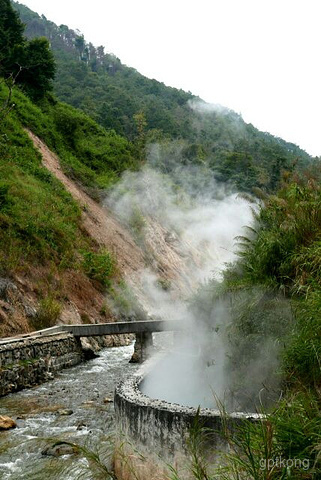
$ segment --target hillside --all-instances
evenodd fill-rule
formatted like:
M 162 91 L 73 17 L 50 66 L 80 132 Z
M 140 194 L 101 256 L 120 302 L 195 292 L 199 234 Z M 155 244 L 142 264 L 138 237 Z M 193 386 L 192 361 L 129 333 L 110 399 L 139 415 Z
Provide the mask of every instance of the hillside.
M 18 17 L 11 8 L 8 0 L 0 0 L 0 50 L 6 53 L 0 59 L 1 78 L 0 85 L 0 270 L 0 335 L 10 335 L 52 325 L 59 321 L 71 322 L 115 320 L 116 316 L 133 315 L 137 306 L 130 288 L 136 288 L 135 295 L 143 299 L 143 290 L 135 272 L 149 266 L 157 282 L 163 282 L 164 288 L 170 283 L 179 291 L 184 289 L 187 282 L 179 277 L 186 267 L 185 256 L 181 256 L 178 238 L 173 241 L 165 227 L 149 218 L 144 248 L 135 236 L 142 227 L 140 216 L 127 226 L 132 229 L 132 234 L 105 208 L 98 204 L 105 189 L 117 183 L 124 171 L 138 171 L 142 162 L 139 156 L 141 149 L 140 140 L 132 142 L 112 130 L 106 130 L 81 111 L 56 100 L 51 93 L 51 83 L 55 69 L 48 42 L 42 39 L 28 42 L 22 35 L 23 29 Z M 25 62 L 21 71 L 18 61 Z M 31 75 L 22 75 L 26 69 Z
M 12 93 L 16 108 L 0 120 L 0 173 L 0 274 L 2 278 L 0 291 L 0 336 L 17 333 L 54 324 L 59 318 L 63 321 L 103 321 L 115 319 L 110 309 L 106 306 L 105 291 L 113 283 L 117 283 L 134 261 L 134 243 L 126 261 L 122 261 L 121 250 L 121 239 L 118 240 L 119 250 L 114 252 L 106 232 L 98 235 L 99 226 L 93 225 L 98 216 L 90 218 L 89 202 L 96 203 L 83 192 L 84 201 L 70 195 L 65 189 L 57 172 L 54 176 L 49 172 L 25 131 L 25 126 L 46 139 L 51 147 L 60 152 L 65 161 L 65 167 L 71 176 L 73 171 L 85 172 L 88 184 L 99 175 L 99 169 L 92 170 L 73 156 L 72 149 L 65 143 L 66 138 L 58 130 L 53 120 L 55 108 L 65 110 L 61 104 L 52 107 L 48 116 L 17 89 Z M 92 129 L 92 138 L 98 148 L 100 144 L 108 147 L 108 137 L 102 137 L 98 126 L 88 119 L 87 127 Z M 7 89 L 3 84 L 0 88 L 0 105 L 7 96 Z M 69 121 L 77 122 L 77 112 L 72 113 L 68 106 Z M 81 125 L 85 129 L 86 117 L 80 116 Z M 116 140 L 113 135 L 110 140 Z M 110 219 L 109 230 L 112 224 Z
M 276 190 L 279 184 L 282 171 L 305 167 L 311 160 L 308 154 L 295 145 L 258 130 L 252 124 L 246 124 L 238 114 L 225 108 L 212 107 L 190 93 L 168 87 L 157 81 L 146 78 L 134 69 L 122 64 L 120 60 L 111 54 L 106 54 L 103 47 L 95 47 L 84 39 L 80 32 L 76 32 L 63 25 L 58 26 L 19 3 L 12 2 L 26 25 L 26 34 L 29 39 L 39 36 L 44 36 L 48 38 L 57 63 L 57 70 L 53 89 L 59 99 L 81 109 L 105 128 L 112 129 L 129 140 L 136 140 L 136 145 L 142 142 L 165 142 L 169 140 L 180 140 L 180 155 L 178 161 L 185 164 L 202 164 L 219 180 L 235 184 L 238 189 L 250 191 L 256 186 L 270 192 Z
M 99 185 L 114 184 L 125 166 L 132 166 L 134 174 L 138 164 L 132 155 L 133 144 L 113 132 L 107 132 L 84 114 L 71 107 L 50 99 L 44 99 L 37 106 L 15 86 L 11 99 L 15 107 L 3 112 L 0 121 L 0 302 L 0 336 L 10 335 L 52 325 L 59 321 L 70 323 L 110 321 L 143 312 L 137 303 L 147 306 L 140 274 L 148 265 L 157 282 L 169 285 L 178 293 L 185 290 L 188 284 L 181 276 L 187 269 L 185 254 L 181 255 L 179 239 L 173 241 L 166 228 L 150 217 L 143 245 L 137 237 L 139 222 L 133 216 L 126 228 L 109 209 L 101 206 Z M 8 87 L 3 83 L 0 87 L 0 105 L 5 105 L 8 98 Z
M 245 410 L 254 388 L 263 401 L 265 389 L 276 403 L 259 403 L 267 417 L 261 422 L 250 422 L 228 438 L 230 448 L 226 470 L 219 472 L 218 479 L 321 479 L 320 447 L 321 443 L 321 214 L 320 163 L 295 146 L 246 124 L 239 115 L 226 109 L 209 106 L 193 95 L 144 77 L 98 47 L 88 44 L 80 34 L 63 25 L 58 26 L 21 5 L 13 3 L 27 26 L 25 38 L 23 27 L 9 0 L 0 0 L 0 336 L 8 336 L 53 325 L 58 322 L 98 322 L 137 317 L 137 297 L 140 301 L 139 315 L 151 298 L 154 316 L 192 318 L 198 330 L 207 332 L 204 347 L 211 354 L 224 347 L 220 375 L 240 398 Z M 261 470 L 262 461 L 296 458 L 309 464 L 307 471 L 274 463 L 271 469 Z M 261 193 L 261 204 L 249 204 L 250 195 L 236 195 L 235 186 L 241 191 Z M 233 257 L 234 239 L 238 235 L 238 258 Z M 202 467 L 201 478 L 211 478 Z M 273 379 L 271 390 L 265 380 Z
M 132 144 L 112 131 L 108 132 L 82 113 L 69 106 L 57 102 L 50 94 L 55 65 L 47 42 L 44 38 L 29 42 L 23 37 L 23 26 L 7 0 L 1 0 L 0 7 L 0 239 L 0 336 L 11 335 L 50 326 L 57 322 L 112 321 L 116 319 L 110 304 L 106 304 L 106 291 L 110 293 L 116 304 L 118 297 L 115 287 L 121 292 L 121 283 L 128 272 L 139 268 L 139 253 L 134 257 L 135 245 L 123 228 L 102 212 L 99 206 L 75 183 L 81 181 L 92 197 L 98 197 L 98 186 L 114 183 L 124 169 L 137 165 Z M 62 169 L 68 173 L 71 188 L 64 188 Z M 56 161 L 56 170 L 50 167 L 48 146 L 59 158 L 50 152 L 51 159 Z M 39 144 L 48 150 L 38 153 Z M 35 134 L 42 139 L 37 145 Z M 114 249 L 116 238 L 118 249 Z

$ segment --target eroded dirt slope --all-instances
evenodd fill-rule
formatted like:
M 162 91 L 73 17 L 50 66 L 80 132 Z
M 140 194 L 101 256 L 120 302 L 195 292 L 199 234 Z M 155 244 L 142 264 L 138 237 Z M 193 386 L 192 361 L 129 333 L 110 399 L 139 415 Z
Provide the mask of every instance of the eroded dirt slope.
M 155 288 L 159 290 L 158 281 L 172 285 L 165 301 L 183 296 L 192 288 L 189 274 L 191 261 L 193 266 L 199 262 L 197 252 L 186 258 L 184 245 L 161 225 L 156 219 L 147 218 L 143 245 L 137 244 L 131 231 L 119 221 L 108 207 L 97 203 L 73 180 L 68 177 L 61 168 L 59 159 L 31 130 L 26 130 L 34 145 L 41 153 L 43 165 L 58 179 L 81 207 L 83 227 L 90 237 L 100 246 L 105 247 L 115 255 L 120 273 L 130 287 L 139 305 L 139 315 L 144 314 L 163 315 L 153 304 L 155 293 L 157 298 L 159 293 Z M 77 271 L 55 272 L 49 271 L 50 267 L 35 267 L 30 265 L 27 270 L 15 275 L 9 282 L 4 278 L 0 284 L 0 336 L 10 336 L 29 331 L 39 308 L 41 298 L 46 298 L 52 290 L 64 292 L 63 297 L 58 299 L 63 307 L 58 322 L 67 323 L 92 323 L 118 320 L 122 312 L 118 309 L 115 317 L 115 310 L 111 308 L 104 293 L 95 287 L 94 283 L 81 272 Z
M 129 232 L 115 219 L 110 211 L 96 202 L 83 191 L 74 181 L 67 177 L 60 167 L 60 163 L 58 157 L 35 135 L 31 131 L 27 130 L 28 134 L 35 146 L 40 152 L 42 156 L 44 166 L 56 176 L 79 204 L 82 208 L 82 213 L 83 225 L 88 233 L 99 245 L 107 247 L 116 256 L 121 273 L 130 279 L 132 279 L 138 271 L 144 268 L 144 261 L 143 254 L 133 240 Z
M 83 273 L 77 270 L 69 270 L 64 272 L 52 271 L 50 266 L 37 266 L 29 265 L 14 274 L 11 279 L 0 278 L 0 337 L 11 336 L 22 333 L 26 333 L 32 329 L 33 321 L 40 307 L 40 300 L 47 297 L 53 292 L 64 292 L 58 297 L 62 307 L 59 322 L 71 324 L 105 322 L 117 320 L 113 311 L 108 305 L 105 294 Z M 91 238 L 99 245 L 114 253 L 117 260 L 119 271 L 130 284 L 134 284 L 139 271 L 145 267 L 143 254 L 132 238 L 130 234 L 112 215 L 108 210 L 97 203 L 91 198 L 73 181 L 67 177 L 61 169 L 58 157 L 35 135 L 31 131 L 26 130 L 34 145 L 41 152 L 43 165 L 57 177 L 81 207 L 83 227 Z
M 149 218 L 146 226 L 145 237 L 145 245 L 143 251 L 135 242 L 132 233 L 114 215 L 107 206 L 101 205 L 96 202 L 88 195 L 71 179 L 62 171 L 58 157 L 35 135 L 31 132 L 27 131 L 34 144 L 41 154 L 44 166 L 54 174 L 63 184 L 82 208 L 83 225 L 90 236 L 100 245 L 104 246 L 115 254 L 120 270 L 142 304 L 148 311 L 148 303 L 144 293 L 143 272 L 148 269 L 161 279 L 169 280 L 173 288 L 173 295 L 176 296 L 185 293 L 190 290 L 191 284 L 189 276 L 190 268 L 189 262 L 197 266 L 198 260 L 198 252 L 192 252 L 192 248 L 188 248 L 190 259 L 185 256 L 186 246 L 182 245 L 179 238 L 173 239 L 171 234 L 155 219 Z

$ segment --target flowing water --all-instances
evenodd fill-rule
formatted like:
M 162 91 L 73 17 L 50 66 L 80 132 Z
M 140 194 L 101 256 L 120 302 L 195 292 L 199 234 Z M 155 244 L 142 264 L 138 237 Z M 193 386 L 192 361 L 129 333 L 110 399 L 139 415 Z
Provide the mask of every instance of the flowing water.
M 13 394 L 0 399 L 0 414 L 9 416 L 17 420 L 18 428 L 0 433 L 0 480 L 13 480 L 30 479 L 34 480 L 53 479 L 75 480 L 81 478 L 89 480 L 94 478 L 94 464 L 85 454 L 65 455 L 59 457 L 49 456 L 42 453 L 48 446 L 52 446 L 57 440 L 71 442 L 86 447 L 90 451 L 99 452 L 101 459 L 107 462 L 112 449 L 112 441 L 109 437 L 113 432 L 113 418 L 114 410 L 112 401 L 115 384 L 138 369 L 138 365 L 128 363 L 133 351 L 133 346 L 112 348 L 101 350 L 100 357 L 62 372 L 52 381 L 37 387 Z

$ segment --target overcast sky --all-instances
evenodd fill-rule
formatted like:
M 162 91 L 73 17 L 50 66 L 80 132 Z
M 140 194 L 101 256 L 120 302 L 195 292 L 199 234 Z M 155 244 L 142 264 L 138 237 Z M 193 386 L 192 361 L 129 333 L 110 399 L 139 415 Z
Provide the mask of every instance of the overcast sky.
M 95 45 L 104 45 L 107 51 L 115 54 L 124 63 L 135 68 L 146 76 L 162 81 L 168 85 L 188 90 L 209 102 L 221 104 L 241 113 L 246 122 L 250 122 L 260 129 L 294 142 L 313 155 L 321 155 L 321 137 L 319 117 L 321 110 L 321 51 L 321 4 L 320 0 L 163 0 L 92 0 L 84 2 L 77 0 L 19 0 L 24 4 L 58 24 L 65 24 L 84 33 L 85 37 Z

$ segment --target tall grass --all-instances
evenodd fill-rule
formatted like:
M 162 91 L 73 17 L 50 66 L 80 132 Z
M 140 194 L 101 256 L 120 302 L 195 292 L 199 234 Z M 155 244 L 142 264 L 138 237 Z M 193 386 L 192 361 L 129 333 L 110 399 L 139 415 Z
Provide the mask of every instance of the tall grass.
M 254 227 L 248 228 L 248 236 L 239 238 L 241 248 L 239 261 L 226 271 L 224 286 L 226 292 L 243 292 L 252 288 L 257 288 L 282 295 L 291 305 L 292 319 L 285 331 L 286 318 L 281 315 L 279 319 L 283 338 L 271 317 L 271 327 L 276 329 L 277 335 L 284 345 L 281 366 L 283 377 L 284 398 L 261 424 L 246 424 L 231 441 L 232 451 L 228 458 L 228 464 L 222 479 L 248 479 L 259 480 L 321 478 L 320 451 L 321 427 L 321 399 L 320 395 L 321 373 L 321 255 L 320 245 L 321 233 L 321 187 L 313 178 L 309 177 L 305 179 L 293 178 L 288 180 L 278 194 L 265 199 L 264 204 L 256 214 Z M 246 336 L 254 333 L 261 324 L 259 317 L 252 324 L 250 307 L 237 326 L 236 332 L 240 334 L 239 326 L 246 327 Z M 298 461 L 292 466 L 291 459 Z M 265 315 L 262 309 L 261 318 Z

